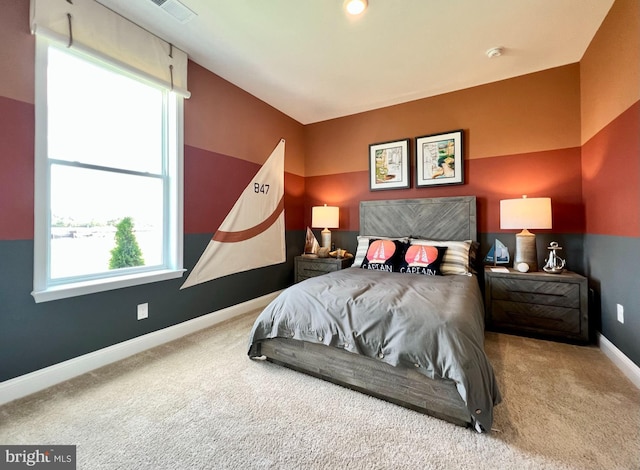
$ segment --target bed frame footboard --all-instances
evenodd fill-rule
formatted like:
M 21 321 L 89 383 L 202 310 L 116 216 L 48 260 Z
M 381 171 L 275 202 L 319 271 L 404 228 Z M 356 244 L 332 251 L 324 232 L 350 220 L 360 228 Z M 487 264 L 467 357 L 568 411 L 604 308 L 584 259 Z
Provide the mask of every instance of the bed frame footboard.
M 392 366 L 376 360 L 324 345 L 283 338 L 274 338 L 259 342 L 256 352 L 272 362 L 399 405 L 464 427 L 471 426 L 471 418 L 465 404 L 459 394 L 453 381 L 431 379 L 412 369 Z

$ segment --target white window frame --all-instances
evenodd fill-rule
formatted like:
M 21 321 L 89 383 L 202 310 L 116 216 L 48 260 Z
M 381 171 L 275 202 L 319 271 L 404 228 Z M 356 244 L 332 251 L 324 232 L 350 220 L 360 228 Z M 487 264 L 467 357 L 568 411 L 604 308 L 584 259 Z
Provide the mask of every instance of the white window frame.
M 47 64 L 49 47 L 59 47 L 57 44 L 40 35 L 36 35 L 35 88 L 35 163 L 34 220 L 34 287 L 32 295 L 37 303 L 178 278 L 182 277 L 185 270 L 183 264 L 183 97 L 174 93 L 169 93 L 166 149 L 168 154 L 167 167 L 169 190 L 166 194 L 164 204 L 166 226 L 165 233 L 167 238 L 163 255 L 165 265 L 140 272 L 117 274 L 107 274 L 103 277 L 88 276 L 84 279 L 74 280 L 66 283 L 52 282 L 48 280 L 49 264 L 50 228 L 50 180 L 47 141 Z M 130 72 L 112 67 L 112 69 L 124 74 L 135 75 Z

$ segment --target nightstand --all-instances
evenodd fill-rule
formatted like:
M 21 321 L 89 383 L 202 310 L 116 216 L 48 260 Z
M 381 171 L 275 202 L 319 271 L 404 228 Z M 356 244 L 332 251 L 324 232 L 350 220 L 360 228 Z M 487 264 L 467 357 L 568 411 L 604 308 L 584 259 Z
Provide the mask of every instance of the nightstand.
M 485 303 L 486 325 L 488 329 L 568 340 L 585 343 L 589 341 L 588 293 L 587 278 L 567 270 L 561 274 L 549 274 L 543 271 L 523 273 L 511 269 L 507 272 L 495 272 L 485 266 Z
M 309 278 L 340 270 L 348 267 L 353 263 L 353 258 L 316 258 L 301 256 L 296 256 L 294 261 L 295 265 L 295 281 L 296 283 Z

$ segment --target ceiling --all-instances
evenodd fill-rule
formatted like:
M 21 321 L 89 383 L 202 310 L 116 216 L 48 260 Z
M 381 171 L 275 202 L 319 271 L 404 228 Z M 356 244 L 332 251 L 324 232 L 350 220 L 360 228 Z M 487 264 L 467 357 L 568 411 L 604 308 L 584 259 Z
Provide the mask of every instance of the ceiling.
M 197 63 L 269 104 L 303 124 L 312 123 L 492 82 L 580 61 L 591 40 L 615 0 L 369 0 L 369 8 L 357 18 L 348 17 L 343 8 L 343 0 L 179 0 L 197 15 L 183 24 L 154 3 L 166 0 L 100 0 L 103 4 L 182 49 Z M 502 56 L 490 59 L 485 51 L 498 46 L 505 48 Z M 167 7 L 178 0 L 167 0 Z

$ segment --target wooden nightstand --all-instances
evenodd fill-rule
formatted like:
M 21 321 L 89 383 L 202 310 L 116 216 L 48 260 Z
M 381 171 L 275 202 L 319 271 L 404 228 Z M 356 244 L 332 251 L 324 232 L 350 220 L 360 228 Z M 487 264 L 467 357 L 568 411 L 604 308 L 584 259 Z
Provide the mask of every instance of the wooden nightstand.
M 488 329 L 517 333 L 536 335 L 585 343 L 589 341 L 588 297 L 587 278 L 567 270 L 561 274 L 549 274 L 542 271 L 523 273 L 511 269 L 507 272 L 494 272 L 485 266 L 485 295 L 486 325 Z
M 349 267 L 353 263 L 353 258 L 314 258 L 302 256 L 297 256 L 295 259 L 295 281 L 296 283 L 306 279 Z

